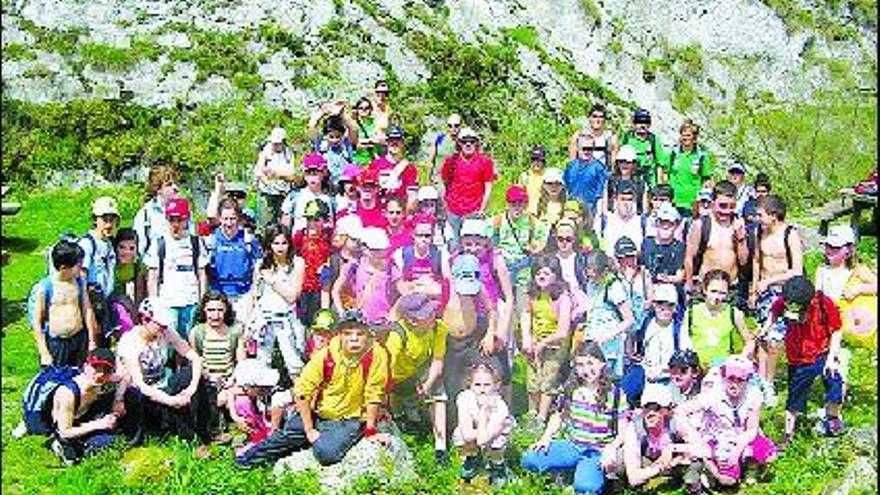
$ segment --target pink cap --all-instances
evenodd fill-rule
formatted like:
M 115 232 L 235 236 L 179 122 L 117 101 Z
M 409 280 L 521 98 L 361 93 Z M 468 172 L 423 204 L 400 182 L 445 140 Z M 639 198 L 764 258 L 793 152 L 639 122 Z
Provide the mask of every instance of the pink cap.
M 190 218 L 190 207 L 189 202 L 186 198 L 180 197 L 175 197 L 168 199 L 165 205 L 165 216 L 168 217 L 176 216 L 187 219 Z
M 303 158 L 302 166 L 303 170 L 310 169 L 326 169 L 327 165 L 326 159 L 321 155 L 316 153 L 312 153 L 307 155 Z
M 517 202 L 528 202 L 528 196 L 527 191 L 523 188 L 519 186 L 510 186 L 506 192 L 506 200 L 508 203 Z
M 724 362 L 722 366 L 722 373 L 725 378 L 734 377 L 742 379 L 748 379 L 755 372 L 754 364 L 746 358 L 740 355 L 730 355 Z
M 434 216 L 426 213 L 417 213 L 412 219 L 412 224 L 413 226 L 421 224 L 429 224 L 432 226 L 436 225 L 437 221 Z
M 353 182 L 356 180 L 362 169 L 358 165 L 350 164 L 345 166 L 340 176 L 340 180 L 345 180 Z

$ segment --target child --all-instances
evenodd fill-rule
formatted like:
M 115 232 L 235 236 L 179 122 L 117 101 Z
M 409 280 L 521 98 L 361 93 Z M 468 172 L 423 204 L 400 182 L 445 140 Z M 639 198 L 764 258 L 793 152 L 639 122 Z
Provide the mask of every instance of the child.
M 539 198 L 541 194 L 545 164 L 546 163 L 544 146 L 537 145 L 532 148 L 531 155 L 531 165 L 528 170 L 521 172 L 517 185 L 525 189 L 528 198 L 527 209 L 528 213 L 533 216 L 537 215 Z
M 332 294 L 334 307 L 338 315 L 344 315 L 348 310 L 343 303 L 342 294 L 347 287 L 351 287 L 355 298 L 352 309 L 358 311 L 366 323 L 380 322 L 386 318 L 391 307 L 390 297 L 391 272 L 388 268 L 387 250 L 389 246 L 388 236 L 383 229 L 375 227 L 362 229 L 360 237 L 366 249 L 358 260 L 351 262 L 342 268 L 342 272 L 334 284 Z
M 634 320 L 634 325 L 640 326 L 644 312 L 648 304 L 649 285 L 645 268 L 639 262 L 637 245 L 628 237 L 624 236 L 615 241 L 614 252 L 619 274 L 629 301 Z
M 52 248 L 51 256 L 55 274 L 42 279 L 31 291 L 34 298 L 32 327 L 41 366 L 81 366 L 85 360 L 87 349 L 96 347 L 100 336 L 98 326 L 85 285 L 85 279 L 79 275 L 84 251 L 75 243 L 61 240 Z
M 330 212 L 334 207 L 334 198 L 328 193 L 329 185 L 327 175 L 327 162 L 323 156 L 313 152 L 303 158 L 302 167 L 305 187 L 294 189 L 286 197 L 281 207 L 281 224 L 289 227 L 292 232 L 297 232 L 306 228 L 308 221 L 305 212 L 310 202 L 318 200 L 324 203 Z
M 338 179 L 346 165 L 351 163 L 355 149 L 359 143 L 356 123 L 346 110 L 348 103 L 345 99 L 322 103 L 318 110 L 311 114 L 308 124 L 308 136 L 312 144 L 313 152 L 321 154 L 326 160 L 331 183 L 335 183 Z M 318 135 L 318 124 L 323 118 L 322 135 Z
M 684 262 L 686 245 L 682 241 L 676 238 L 676 231 L 680 223 L 680 216 L 678 212 L 669 201 L 664 201 L 652 214 L 647 224 L 653 224 L 655 229 L 655 235 L 645 239 L 642 256 L 642 263 L 650 275 L 651 284 L 659 283 L 674 284 L 681 295 L 684 296 Z M 655 222 L 650 221 L 653 216 Z
M 694 350 L 699 354 L 701 360 L 712 366 L 719 364 L 728 356 L 737 352 L 739 345 L 743 345 L 741 353 L 746 356 L 753 356 L 755 341 L 745 322 L 744 313 L 730 302 L 730 292 L 731 280 L 729 274 L 721 270 L 713 269 L 705 274 L 702 282 L 705 301 L 693 304 L 687 308 L 688 326 Z
M 389 240 L 389 247 L 387 253 L 389 257 L 399 248 L 413 245 L 413 234 L 412 230 L 408 224 L 405 211 L 405 201 L 399 196 L 391 196 L 386 200 L 385 209 L 385 216 L 387 220 L 386 230 Z
M 546 422 L 554 397 L 558 393 L 567 372 L 567 364 L 570 353 L 571 333 L 571 323 L 574 302 L 566 283 L 563 279 L 558 259 L 551 255 L 543 255 L 536 258 L 532 270 L 533 277 L 529 292 L 528 302 L 522 322 L 522 346 L 529 365 L 528 374 L 529 412 L 536 415 L 542 426 Z
M 500 393 L 500 379 L 497 371 L 489 364 L 478 364 L 471 367 L 466 382 L 467 388 L 459 393 L 456 400 L 458 412 L 458 425 L 453 433 L 454 441 L 464 459 L 460 472 L 460 477 L 468 482 L 476 476 L 481 463 L 479 455 L 483 451 L 489 460 L 490 483 L 497 489 L 505 484 L 508 477 L 507 467 L 504 460 L 504 455 L 515 421 Z
M 137 244 L 138 239 L 135 231 L 130 228 L 123 228 L 118 230 L 114 241 L 117 257 L 115 284 L 110 300 L 111 316 L 111 324 L 117 339 L 138 323 L 136 309 L 140 303 L 146 296 L 147 270 L 139 256 Z
M 555 233 L 544 252 L 554 252 L 561 268 L 562 278 L 568 285 L 568 289 L 573 298 L 572 321 L 581 323 L 590 303 L 585 292 L 588 286 L 588 281 L 586 275 L 586 262 L 587 258 L 578 245 L 578 229 L 575 223 L 568 219 L 561 219 L 555 227 Z
M 244 359 L 237 364 L 234 371 L 234 380 L 235 386 L 230 390 L 231 398 L 227 404 L 230 416 L 240 430 L 248 435 L 248 441 L 244 446 L 236 450 L 236 456 L 246 452 L 252 445 L 264 440 L 274 430 L 267 420 L 267 399 L 272 388 L 279 382 L 279 372 L 254 359 Z
M 305 268 L 301 289 L 297 302 L 297 316 L 306 327 L 310 325 L 315 314 L 322 306 L 322 299 L 323 284 L 321 278 L 321 273 L 330 258 L 332 230 L 327 224 L 330 218 L 330 213 L 327 205 L 321 199 L 311 199 L 302 213 L 307 222 L 305 228 L 293 234 L 292 244 L 294 251 L 304 260 Z
M 336 319 L 332 311 L 328 309 L 321 309 L 316 313 L 311 326 L 309 332 L 305 347 L 305 355 L 307 361 L 313 353 L 325 347 L 335 334 Z
M 323 286 L 322 307 L 331 307 L 334 282 L 339 279 L 344 268 L 354 266 L 352 262 L 358 260 L 361 255 L 361 248 L 359 238 L 363 227 L 358 215 L 348 215 L 339 219 L 336 223 L 332 243 L 333 251 L 329 260 L 329 269 L 323 270 L 321 281 Z M 352 291 L 344 289 L 340 294 L 343 311 L 353 308 L 355 297 Z
M 670 389 L 672 393 L 673 404 L 679 405 L 698 396 L 701 389 L 701 382 L 703 374 L 700 362 L 700 358 L 698 354 L 692 350 L 684 349 L 673 353 L 668 364 L 670 379 Z
M 537 250 L 543 249 L 547 242 L 551 228 L 561 218 L 564 204 L 566 201 L 566 194 L 563 182 L 562 171 L 557 168 L 549 168 L 544 170 L 543 184 L 537 207 L 537 212 L 535 216 L 536 222 L 534 237 Z
M 558 396 L 544 433 L 523 455 L 521 463 L 526 470 L 541 473 L 549 471 L 574 470 L 574 493 L 601 494 L 605 484 L 605 473 L 615 469 L 617 453 L 623 442 L 623 435 L 617 435 L 617 431 L 625 431 L 628 421 L 625 415 L 627 400 L 621 389 L 612 383 L 611 374 L 599 345 L 591 341 L 585 341 L 577 348 L 573 362 L 574 370 L 563 388 L 564 392 Z M 555 439 L 561 433 L 561 438 Z
M 83 274 L 86 278 L 90 301 L 100 328 L 102 341 L 109 335 L 110 327 L 110 315 L 108 299 L 114 287 L 114 275 L 117 262 L 115 250 L 112 243 L 113 237 L 120 221 L 120 217 L 115 199 L 105 196 L 95 199 L 92 208 L 92 228 L 78 242 L 84 253 L 82 268 Z

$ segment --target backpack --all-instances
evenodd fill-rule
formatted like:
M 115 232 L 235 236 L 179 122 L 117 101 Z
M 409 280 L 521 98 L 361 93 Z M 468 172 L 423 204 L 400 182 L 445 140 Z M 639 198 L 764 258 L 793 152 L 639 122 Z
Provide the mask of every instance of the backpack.
M 604 211 L 600 215 L 600 230 L 599 237 L 604 239 L 606 229 L 607 225 L 607 215 Z M 640 225 L 642 237 L 642 244 L 646 238 L 647 216 L 645 215 L 640 215 Z
M 53 296 L 54 290 L 52 278 L 50 276 L 46 276 L 33 285 L 29 294 L 27 305 L 27 312 L 28 322 L 31 329 L 36 321 L 36 303 L 38 294 L 42 292 L 43 298 L 42 324 L 44 333 L 48 331 L 49 317 L 49 310 Z M 77 288 L 79 309 L 84 329 L 86 328 L 86 323 L 83 303 L 86 291 L 86 281 L 82 276 L 75 277 Z
M 406 246 L 403 246 L 401 252 L 403 265 L 402 272 L 405 279 L 415 261 L 414 247 L 411 244 Z M 441 260 L 441 254 L 439 249 L 433 244 L 431 244 L 429 250 L 429 254 L 432 271 L 437 278 L 442 277 Z
M 82 372 L 78 367 L 70 366 L 48 366 L 40 371 L 28 384 L 24 391 L 22 399 L 22 407 L 25 423 L 28 433 L 42 435 L 51 433 L 54 428 L 54 423 L 51 417 L 51 407 L 47 409 L 46 406 L 53 397 L 58 387 L 65 386 L 74 392 L 74 411 L 79 409 L 81 397 L 79 386 L 72 380 Z
M 697 252 L 694 259 L 693 268 L 693 274 L 699 274 L 703 262 L 704 254 L 708 244 L 711 233 L 711 228 L 712 222 L 711 217 L 700 217 L 700 237 Z
M 699 145 L 697 145 L 694 150 L 697 154 L 697 161 L 699 169 L 701 170 L 703 166 L 705 161 L 706 153 L 703 147 Z M 670 169 L 674 166 L 675 162 L 676 154 L 676 147 L 674 147 L 670 152 L 668 164 Z
M 736 330 L 735 311 L 734 304 L 728 303 L 729 320 L 734 330 Z M 687 320 L 689 329 L 693 328 L 693 304 L 689 304 L 687 308 Z M 729 332 L 728 349 L 729 354 L 734 354 L 734 331 Z
M 657 152 L 657 144 L 658 140 L 656 135 L 649 131 L 648 134 L 648 140 L 650 143 L 650 147 L 647 151 L 647 158 L 656 164 L 657 158 L 659 156 Z M 628 144 L 631 140 L 635 140 L 635 133 L 631 130 L 627 130 L 621 138 L 620 146 Z M 656 176 L 652 175 L 652 183 L 656 183 Z M 656 168 L 650 171 L 655 172 Z M 646 171 L 642 170 L 642 174 Z
M 323 391 L 331 380 L 335 369 L 336 363 L 330 348 L 328 346 L 322 365 L 322 376 L 321 381 L 318 386 L 318 393 L 314 403 L 315 407 L 323 395 Z M 359 360 L 359 362 L 365 387 L 374 358 L 373 347 L 363 354 Z M 391 360 L 390 355 L 387 364 L 387 379 L 385 385 L 385 397 L 387 402 L 389 392 L 393 389 L 393 382 L 391 378 Z M 398 333 L 401 337 L 404 348 L 406 345 L 406 333 L 400 325 L 396 324 L 387 325 L 389 332 Z M 385 349 L 385 340 L 377 337 L 377 341 L 382 348 Z M 384 334 L 386 339 L 388 334 Z
M 212 283 L 229 282 L 234 282 L 248 287 L 252 281 L 255 258 L 254 238 L 246 233 L 243 237 L 243 250 L 239 249 L 238 243 L 229 243 L 221 239 L 223 235 L 221 229 L 216 229 L 213 234 L 214 247 L 209 265 L 209 279 Z M 219 252 L 218 247 L 222 244 L 235 247 L 235 249 Z
M 793 257 L 789 241 L 790 234 L 796 228 L 792 225 L 787 225 L 784 232 L 784 237 L 783 239 L 788 269 L 793 269 Z M 758 276 L 760 276 L 760 272 L 763 268 L 763 255 L 760 247 L 760 243 L 762 235 L 762 229 L 760 225 L 758 225 L 755 236 L 755 248 L 757 256 L 758 256 L 759 270 Z
M 644 355 L 644 338 L 648 327 L 654 319 L 656 315 L 654 309 L 649 309 L 645 314 L 641 324 L 636 332 L 634 332 L 628 336 L 627 348 L 637 355 Z M 673 343 L 675 352 L 680 350 L 680 336 L 683 319 L 680 311 L 673 316 Z
M 157 252 L 159 265 L 158 268 L 158 285 L 161 286 L 164 280 L 164 263 L 166 255 L 166 244 L 165 237 L 163 236 L 157 239 Z M 193 264 L 192 269 L 198 279 L 198 260 L 200 256 L 200 252 L 201 242 L 198 236 L 189 236 L 191 244 Z
M 238 325 L 233 325 L 228 327 L 227 336 L 227 344 L 234 356 L 238 341 L 241 333 Z M 199 324 L 193 328 L 196 352 L 201 356 L 203 353 L 203 347 L 205 335 L 205 324 Z

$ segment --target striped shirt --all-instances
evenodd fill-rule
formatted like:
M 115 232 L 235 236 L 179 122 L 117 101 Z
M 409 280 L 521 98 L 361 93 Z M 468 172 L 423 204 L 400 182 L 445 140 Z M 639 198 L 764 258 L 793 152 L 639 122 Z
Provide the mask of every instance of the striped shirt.
M 617 403 L 615 408 L 615 392 L 613 388 L 608 393 L 604 400 L 596 397 L 596 389 L 582 385 L 576 385 L 572 388 L 566 387 L 570 392 L 559 395 L 558 409 L 562 412 L 564 423 L 564 433 L 565 437 L 579 447 L 599 450 L 615 438 L 617 419 L 624 415 L 626 408 L 626 403 L 622 393 L 618 391 Z
M 234 360 L 235 356 L 235 343 L 226 335 L 220 335 L 206 328 L 204 335 L 204 340 L 202 344 L 201 355 L 203 359 L 204 372 L 209 381 L 217 382 L 231 376 L 235 364 Z

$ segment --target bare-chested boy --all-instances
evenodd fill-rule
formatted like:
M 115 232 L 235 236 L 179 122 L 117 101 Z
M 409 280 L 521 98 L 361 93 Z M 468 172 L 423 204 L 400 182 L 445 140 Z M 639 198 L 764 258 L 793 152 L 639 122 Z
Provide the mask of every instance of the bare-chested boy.
M 770 404 L 775 403 L 775 391 L 772 384 L 776 373 L 776 366 L 780 350 L 785 337 L 785 322 L 780 318 L 778 323 L 764 328 L 768 320 L 771 306 L 782 293 L 782 287 L 787 280 L 794 276 L 803 274 L 803 255 L 800 235 L 794 227 L 785 222 L 786 210 L 784 201 L 777 195 L 769 195 L 760 199 L 758 205 L 758 214 L 759 224 L 756 237 L 756 247 L 752 262 L 754 276 L 749 292 L 749 307 L 756 309 L 757 322 L 763 331 L 759 338 L 758 354 L 760 375 L 766 381 L 765 400 Z
M 79 276 L 84 254 L 82 248 L 71 242 L 62 239 L 52 248 L 51 257 L 55 273 L 43 279 L 35 289 L 32 329 L 40 359 L 40 366 L 80 366 L 84 363 L 87 351 L 96 348 L 99 330 L 86 288 L 85 279 Z
M 713 269 L 719 269 L 729 274 L 732 280 L 736 280 L 739 266 L 748 262 L 748 251 L 744 221 L 735 217 L 736 199 L 736 187 L 727 180 L 718 183 L 713 190 L 713 203 L 711 215 L 695 219 L 688 234 L 685 258 L 685 279 L 686 289 L 689 294 L 699 287 L 699 281 L 704 274 Z M 708 225 L 703 224 L 708 221 Z

